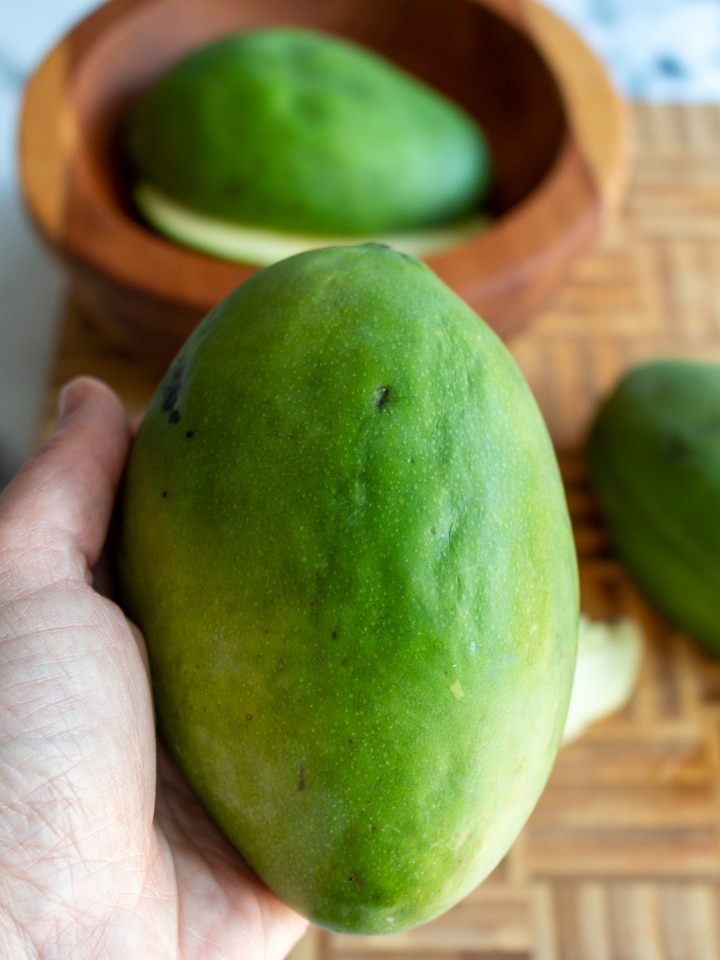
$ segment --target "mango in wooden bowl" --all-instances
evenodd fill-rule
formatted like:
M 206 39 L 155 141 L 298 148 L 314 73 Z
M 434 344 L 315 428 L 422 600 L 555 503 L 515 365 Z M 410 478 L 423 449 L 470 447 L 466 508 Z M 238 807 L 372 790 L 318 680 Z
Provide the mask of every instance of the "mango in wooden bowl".
M 450 236 L 429 252 L 418 251 L 430 268 L 505 338 L 526 323 L 557 289 L 573 262 L 596 237 L 602 214 L 601 192 L 578 136 L 573 89 L 558 73 L 531 26 L 525 5 L 517 0 L 354 0 L 341 6 L 332 0 L 309 0 L 301 5 L 287 0 L 247 0 L 229 5 L 221 0 L 111 0 L 72 30 L 49 54 L 27 85 L 21 128 L 21 175 L 26 204 L 39 232 L 68 270 L 79 302 L 109 330 L 147 361 L 164 368 L 197 323 L 211 308 L 257 269 L 257 264 L 193 250 L 159 233 L 138 212 L 121 132 L 129 114 L 150 88 L 188 53 L 227 36 L 282 25 L 320 32 L 352 43 L 380 57 L 444 97 L 475 122 L 487 140 L 493 179 L 485 195 L 463 212 L 475 226 Z M 447 179 L 447 164 L 435 159 L 437 182 Z

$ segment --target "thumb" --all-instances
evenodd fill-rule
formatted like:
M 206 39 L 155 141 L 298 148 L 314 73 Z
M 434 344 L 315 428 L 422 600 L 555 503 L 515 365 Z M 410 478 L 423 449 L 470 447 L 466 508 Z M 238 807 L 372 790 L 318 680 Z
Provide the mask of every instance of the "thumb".
M 77 576 L 83 578 L 98 559 L 105 539 L 131 439 L 131 427 L 122 402 L 106 384 L 87 376 L 70 381 L 61 393 L 58 424 L 54 432 L 11 482 L 0 498 L 0 552 L 4 564 L 50 551 L 54 556 L 47 572 L 51 579 Z

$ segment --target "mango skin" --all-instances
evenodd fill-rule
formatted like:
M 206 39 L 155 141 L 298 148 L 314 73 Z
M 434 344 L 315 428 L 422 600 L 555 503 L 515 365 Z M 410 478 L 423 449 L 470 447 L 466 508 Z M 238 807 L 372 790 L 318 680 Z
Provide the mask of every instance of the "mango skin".
M 602 507 L 611 540 L 619 558 L 651 603 L 673 623 L 716 657 L 720 653 L 720 367 L 689 360 L 663 359 L 641 365 L 629 372 L 600 408 L 589 435 L 587 454 L 589 472 Z
M 472 118 L 449 100 L 372 52 L 335 37 L 295 28 L 273 28 L 234 35 L 193 52 L 173 67 L 144 94 L 128 116 L 124 138 L 136 181 L 149 183 L 180 205 L 221 221 L 311 235 L 368 236 L 438 224 L 457 219 L 476 207 L 491 178 L 488 142 Z
M 422 923 L 447 910 L 486 877 L 512 844 L 545 785 L 560 742 L 574 673 L 578 610 L 577 565 L 565 499 L 552 444 L 530 391 L 507 350 L 491 330 L 423 264 L 388 248 L 371 245 L 319 250 L 295 256 L 256 273 L 213 311 L 185 344 L 159 388 L 133 444 L 121 503 L 119 561 L 124 604 L 147 638 L 160 730 L 197 796 L 254 870 L 280 898 L 321 926 L 352 933 L 390 933 Z

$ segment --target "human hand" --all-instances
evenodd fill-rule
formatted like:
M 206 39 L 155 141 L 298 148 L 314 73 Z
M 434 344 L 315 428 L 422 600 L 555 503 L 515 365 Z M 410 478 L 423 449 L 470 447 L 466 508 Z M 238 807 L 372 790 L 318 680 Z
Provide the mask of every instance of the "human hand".
M 305 930 L 305 922 L 275 898 L 250 871 L 208 819 L 167 756 L 156 748 L 150 688 L 143 639 L 117 606 L 93 588 L 93 572 L 101 554 L 131 437 L 131 427 L 119 399 L 101 383 L 84 377 L 71 383 L 62 395 L 59 428 L 0 496 L 0 956 L 13 958 L 159 960 L 169 958 L 267 960 L 283 957 Z

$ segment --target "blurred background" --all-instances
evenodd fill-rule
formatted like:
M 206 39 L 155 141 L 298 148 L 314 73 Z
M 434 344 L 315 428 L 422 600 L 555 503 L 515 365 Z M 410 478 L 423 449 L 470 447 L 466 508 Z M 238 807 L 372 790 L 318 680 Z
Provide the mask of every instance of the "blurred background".
M 63 279 L 29 228 L 19 199 L 16 172 L 16 132 L 23 83 L 48 49 L 76 20 L 100 4 L 95 0 L 32 0 L 24 4 L 2 0 L 2 29 L 0 33 L 0 487 L 8 480 L 33 447 L 42 387 L 52 353 L 63 293 Z M 630 99 L 673 102 L 703 101 L 720 103 L 720 0 L 545 0 L 546 4 L 572 24 L 605 61 L 619 90 Z

